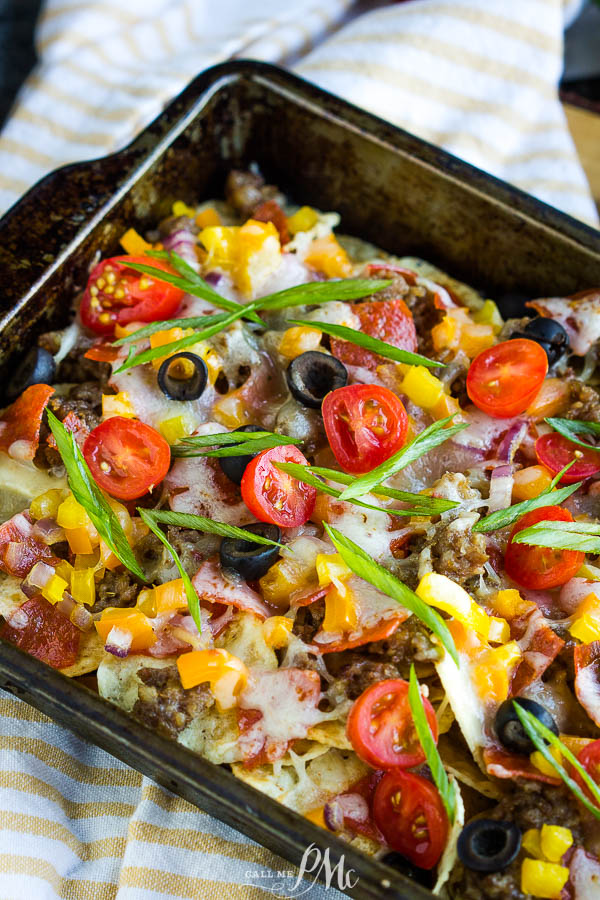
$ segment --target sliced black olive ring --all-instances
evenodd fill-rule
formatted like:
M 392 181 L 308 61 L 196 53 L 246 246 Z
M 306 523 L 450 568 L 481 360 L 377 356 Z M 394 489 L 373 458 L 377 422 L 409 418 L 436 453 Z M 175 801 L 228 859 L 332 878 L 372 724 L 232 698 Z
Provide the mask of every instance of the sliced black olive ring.
M 335 357 L 321 351 L 308 351 L 301 354 L 290 363 L 286 374 L 288 386 L 292 395 L 298 402 L 307 407 L 317 409 L 321 408 L 324 397 L 332 391 L 346 385 L 348 380 L 348 373 L 342 362 Z
M 240 484 L 245 470 L 250 461 L 259 453 L 255 453 L 237 456 L 219 457 L 218 462 L 225 475 L 234 483 Z M 259 432 L 263 430 L 259 426 L 253 425 L 247 425 L 234 429 L 235 432 Z
M 207 366 L 202 358 L 190 352 L 179 352 L 167 358 L 162 364 L 158 372 L 158 385 L 168 399 L 176 401 L 192 401 L 198 399 L 205 389 L 208 378 Z
M 567 332 L 560 323 L 550 318 L 539 316 L 528 322 L 522 332 L 516 332 L 511 335 L 511 339 L 520 338 L 525 338 L 539 343 L 547 354 L 549 366 L 553 366 L 569 348 L 569 342 Z
M 494 722 L 494 727 L 499 740 L 506 749 L 519 754 L 529 754 L 536 749 L 533 743 L 526 733 L 514 709 L 513 700 L 509 699 L 503 702 L 498 708 Z M 558 736 L 559 730 L 554 718 L 540 703 L 520 696 L 516 701 L 523 708 L 529 712 L 546 727 Z
M 27 388 L 36 384 L 52 384 L 56 374 L 56 366 L 53 356 L 46 350 L 40 347 L 36 347 L 29 351 L 19 364 L 8 382 L 5 393 L 8 400 L 14 400 Z
M 222 568 L 234 571 L 248 581 L 253 581 L 259 579 L 266 573 L 276 560 L 279 554 L 279 548 L 275 546 L 263 545 L 241 539 L 223 538 L 220 548 L 220 560 Z M 273 541 L 279 541 L 281 535 L 278 526 L 266 523 L 257 523 L 246 526 L 246 530 Z
M 458 839 L 457 850 L 459 858 L 465 867 L 478 872 L 487 873 L 497 872 L 506 868 L 518 855 L 521 845 L 521 831 L 516 824 L 507 821 L 488 819 L 479 819 L 469 823 L 462 831 Z

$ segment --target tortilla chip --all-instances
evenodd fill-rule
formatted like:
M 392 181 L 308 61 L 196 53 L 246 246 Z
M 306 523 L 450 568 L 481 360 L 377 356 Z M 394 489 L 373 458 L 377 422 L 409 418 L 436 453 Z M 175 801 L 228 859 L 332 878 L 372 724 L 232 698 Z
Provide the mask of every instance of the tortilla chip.
M 6 618 L 8 618 L 12 612 L 21 606 L 27 598 L 21 590 L 21 579 L 0 572 L 0 615 Z
M 261 620 L 254 613 L 241 611 L 235 614 L 231 623 L 215 642 L 215 646 L 223 648 L 240 659 L 249 667 L 267 670 L 273 670 L 278 668 L 278 661 L 274 650 L 266 644 Z
M 74 664 L 60 670 L 61 672 L 69 677 L 76 677 L 94 672 L 99 666 L 106 654 L 103 642 L 94 627 L 88 631 L 81 634 L 80 644 L 78 658 Z
M 502 792 L 496 781 L 491 780 L 488 775 L 481 771 L 472 758 L 467 748 L 453 740 L 441 735 L 439 741 L 438 748 L 443 762 L 449 774 L 453 775 L 456 779 L 489 799 L 496 800 L 502 798 Z
M 436 883 L 433 889 L 433 894 L 439 894 L 448 880 L 450 875 L 456 864 L 458 858 L 457 849 L 457 842 L 463 827 L 465 818 L 465 812 L 462 797 L 458 785 L 453 778 L 456 790 L 456 813 L 455 820 L 448 836 L 445 848 L 438 866 Z
M 346 734 L 346 728 L 344 722 L 332 720 L 320 723 L 310 728 L 307 735 L 309 739 L 326 746 L 346 750 L 352 750 L 352 745 Z
M 238 729 L 235 709 L 221 712 L 214 706 L 191 721 L 188 725 L 177 737 L 177 741 L 215 764 L 236 762 L 242 759 L 242 754 L 238 744 Z M 143 668 L 165 668 L 175 665 L 176 658 L 155 659 L 147 656 L 133 655 L 121 660 L 107 653 L 98 668 L 98 690 L 101 696 L 128 712 L 132 711 L 145 686 L 136 674 Z
M 307 741 L 303 747 L 289 750 L 283 758 L 274 764 L 248 769 L 241 765 L 232 766 L 235 775 L 257 789 L 303 815 L 321 806 L 338 794 L 347 790 L 365 775 L 368 769 L 353 752 L 342 751 L 335 748 L 326 749 L 322 744 Z

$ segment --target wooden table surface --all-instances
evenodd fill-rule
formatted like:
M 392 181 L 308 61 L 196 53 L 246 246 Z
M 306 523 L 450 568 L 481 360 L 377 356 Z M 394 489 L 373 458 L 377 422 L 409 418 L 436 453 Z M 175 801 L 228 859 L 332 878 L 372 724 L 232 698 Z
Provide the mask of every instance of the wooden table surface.
M 600 213 L 600 115 L 579 107 L 565 104 L 564 107 L 570 129 L 580 158 L 585 171 L 598 208 Z

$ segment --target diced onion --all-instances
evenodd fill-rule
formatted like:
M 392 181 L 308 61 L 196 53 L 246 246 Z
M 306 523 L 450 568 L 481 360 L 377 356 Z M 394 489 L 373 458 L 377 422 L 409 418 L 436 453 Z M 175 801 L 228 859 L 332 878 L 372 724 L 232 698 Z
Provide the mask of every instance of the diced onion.
M 511 503 L 513 484 L 514 478 L 512 465 L 502 465 L 495 468 L 492 472 L 490 483 L 490 489 L 488 501 L 488 509 L 491 512 L 507 508 Z
M 351 819 L 353 822 L 362 823 L 368 819 L 369 811 L 368 805 L 363 796 L 357 793 L 340 794 L 324 805 L 324 819 L 328 828 L 333 831 L 340 831 L 344 829 L 344 822 L 345 818 Z
M 127 657 L 132 641 L 132 634 L 129 632 L 114 626 L 108 634 L 105 646 L 105 650 L 115 656 L 121 658 Z
M 26 596 L 30 598 L 39 594 L 55 574 L 54 567 L 45 562 L 39 561 L 33 566 L 28 574 L 21 584 L 21 589 Z M 10 545 L 7 553 L 10 551 Z
M 54 518 L 44 518 L 38 520 L 33 527 L 32 534 L 33 538 L 38 540 L 48 545 L 51 545 L 65 540 L 66 538 L 64 529 L 55 522 Z

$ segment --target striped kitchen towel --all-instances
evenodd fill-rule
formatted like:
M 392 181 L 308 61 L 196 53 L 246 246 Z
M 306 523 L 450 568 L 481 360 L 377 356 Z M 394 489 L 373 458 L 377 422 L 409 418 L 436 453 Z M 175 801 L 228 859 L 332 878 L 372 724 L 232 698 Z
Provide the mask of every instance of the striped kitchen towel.
M 125 144 L 198 70 L 229 57 L 249 57 L 295 65 L 298 73 L 591 223 L 598 219 L 556 95 L 562 57 L 563 0 L 413 0 L 353 16 L 369 3 L 352 4 L 352 0 L 260 0 L 221 0 L 218 7 L 201 0 L 47 0 L 36 39 L 41 61 L 26 85 L 0 138 L 0 210 L 8 208 L 38 178 L 59 164 L 105 154 Z M 90 746 L 14 698 L 0 692 L 0 899 L 155 900 L 162 898 L 270 898 L 284 863 L 240 834 L 171 795 L 97 748 Z M 314 887 L 309 900 L 334 900 L 337 892 Z

